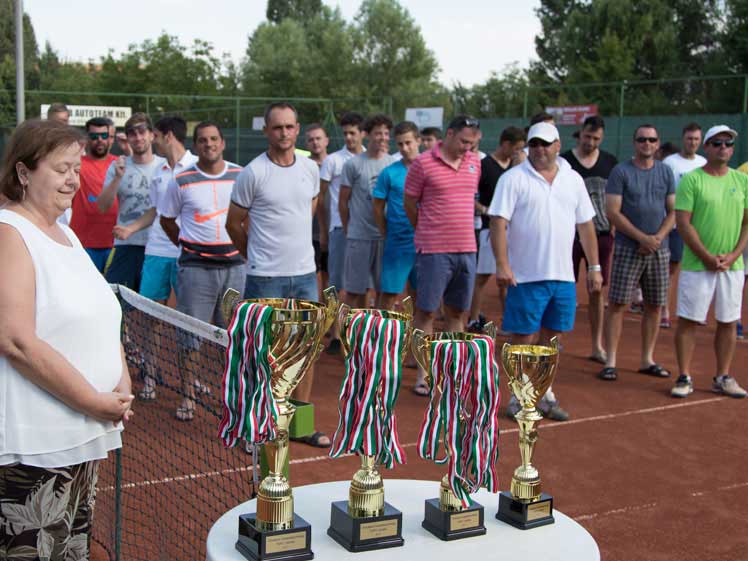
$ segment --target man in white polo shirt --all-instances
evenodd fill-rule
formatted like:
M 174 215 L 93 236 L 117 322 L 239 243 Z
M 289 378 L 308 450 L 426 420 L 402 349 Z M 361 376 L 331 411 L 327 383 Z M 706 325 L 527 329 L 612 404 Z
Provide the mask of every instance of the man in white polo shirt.
M 290 103 L 276 102 L 266 108 L 264 132 L 268 140 L 268 151 L 260 155 L 247 165 L 237 178 L 232 194 L 226 227 L 238 250 L 248 258 L 244 298 L 291 298 L 318 301 L 318 293 L 316 269 L 312 239 L 312 218 L 315 213 L 319 191 L 319 167 L 309 158 L 295 156 L 295 146 L 300 128 L 296 110 Z M 310 402 L 313 372 L 310 368 L 294 393 L 294 398 L 304 402 Z M 316 431 L 302 439 L 305 443 L 320 447 L 329 447 L 331 441 L 325 434 Z M 249 218 L 248 235 L 242 224 Z
M 512 343 L 529 344 L 538 341 L 547 345 L 553 337 L 573 329 L 576 310 L 576 293 L 572 259 L 574 237 L 577 230 L 588 264 L 587 280 L 590 291 L 600 291 L 602 284 L 601 268 L 599 263 L 596 233 L 593 220 L 595 212 L 581 176 L 567 165 L 561 167 L 556 161 L 561 147 L 558 132 L 553 124 L 541 122 L 532 126 L 528 132 L 529 158 L 501 176 L 488 211 L 491 221 L 491 238 L 496 261 L 497 285 L 508 287 L 502 328 L 512 334 Z M 538 409 L 548 418 L 561 421 L 568 419 L 568 413 L 561 408 L 550 389 L 538 405 Z M 510 417 L 519 412 L 519 405 L 512 395 L 508 410 Z

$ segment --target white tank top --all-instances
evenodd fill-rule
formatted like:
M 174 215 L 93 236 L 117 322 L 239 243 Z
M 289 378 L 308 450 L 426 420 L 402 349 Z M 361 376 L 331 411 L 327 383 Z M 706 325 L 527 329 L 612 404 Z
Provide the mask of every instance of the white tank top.
M 60 225 L 73 247 L 65 246 L 54 241 L 27 219 L 10 210 L 0 208 L 0 222 L 14 227 L 22 237 L 31 256 L 35 272 L 36 292 L 35 313 L 36 335 L 60 353 L 99 391 L 112 391 L 119 381 L 122 373 L 120 350 L 121 309 L 110 287 L 95 267 L 71 229 Z M 63 467 L 106 457 L 107 451 L 121 447 L 122 423 L 101 422 L 74 410 L 20 374 L 5 357 L 0 357 L 0 465 L 20 463 L 40 467 Z

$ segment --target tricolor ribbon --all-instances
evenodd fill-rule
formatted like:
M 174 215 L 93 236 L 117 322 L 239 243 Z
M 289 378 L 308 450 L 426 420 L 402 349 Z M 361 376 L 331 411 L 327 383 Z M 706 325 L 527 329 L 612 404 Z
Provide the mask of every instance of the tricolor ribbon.
M 405 455 L 398 438 L 396 417 L 394 411 L 402 375 L 400 356 L 405 339 L 404 322 L 361 311 L 352 314 L 344 336 L 349 341 L 350 350 L 345 360 L 346 371 L 339 395 L 339 423 L 333 438 L 330 456 L 337 457 L 344 453 L 355 453 L 375 457 L 377 463 L 390 468 L 396 463 L 401 464 L 405 463 Z
M 448 478 L 451 490 L 466 508 L 470 503 L 469 495 L 484 486 L 491 492 L 498 491 L 498 479 L 496 469 L 498 457 L 498 410 L 500 398 L 498 365 L 494 358 L 494 343 L 490 337 L 479 336 L 467 341 L 457 340 L 433 341 L 431 345 L 432 358 L 431 363 L 430 391 L 431 401 L 424 416 L 418 439 L 418 452 L 423 459 L 433 460 L 438 464 L 448 463 Z M 437 459 L 439 443 L 443 438 L 446 457 Z M 434 400 L 438 387 L 442 390 L 438 398 Z
M 275 438 L 275 428 L 278 412 L 271 388 L 271 367 L 270 346 L 272 339 L 272 323 L 273 307 L 260 304 L 244 302 L 237 305 L 228 329 L 229 343 L 226 350 L 226 364 L 223 376 L 222 391 L 223 414 L 219 429 L 219 436 L 227 447 L 233 447 L 241 437 L 251 444 L 261 444 Z

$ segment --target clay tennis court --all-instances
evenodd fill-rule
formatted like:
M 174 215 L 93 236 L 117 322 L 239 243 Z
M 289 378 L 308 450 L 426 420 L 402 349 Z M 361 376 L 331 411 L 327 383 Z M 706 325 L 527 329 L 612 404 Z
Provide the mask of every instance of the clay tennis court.
M 564 339 L 562 356 L 554 390 L 572 416 L 568 422 L 542 421 L 534 459 L 543 480 L 544 490 L 554 496 L 554 506 L 584 526 L 595 538 L 605 561 L 655 560 L 748 560 L 748 536 L 745 532 L 745 505 L 748 500 L 748 475 L 744 466 L 748 451 L 748 400 L 737 400 L 711 393 L 713 321 L 698 331 L 694 376 L 695 393 L 683 401 L 668 396 L 673 379 L 661 379 L 635 373 L 639 362 L 639 315 L 627 314 L 619 354 L 619 381 L 603 383 L 594 376 L 601 366 L 586 359 L 589 352 L 586 296 L 580 288 L 576 330 Z M 250 498 L 251 484 L 250 456 L 237 448 L 209 454 L 208 447 L 215 449 L 217 422 L 213 416 L 200 413 L 193 423 L 180 423 L 172 418 L 178 399 L 163 392 L 164 399 L 135 405 L 138 415 L 126 433 L 122 467 L 124 486 L 121 500 L 132 521 L 124 533 L 121 559 L 204 560 L 206 531 L 200 529 L 229 508 Z M 384 477 L 434 480 L 434 492 L 445 469 L 417 457 L 415 444 L 426 400 L 411 393 L 416 371 L 406 368 L 397 410 L 401 441 L 405 446 L 408 464 L 383 473 Z M 326 450 L 291 443 L 291 482 L 294 487 L 319 482 L 350 479 L 358 464 L 356 457 L 328 459 Z M 331 435 L 337 425 L 337 394 L 343 373 L 343 359 L 322 354 L 317 366 L 313 397 L 317 410 L 317 427 Z M 502 489 L 508 489 L 513 469 L 520 464 L 517 425 L 502 415 L 509 395 L 503 376 L 499 474 Z M 112 489 L 105 486 L 107 465 L 100 481 L 97 541 L 110 530 L 106 512 L 111 508 Z M 658 362 L 675 371 L 673 330 L 661 330 L 656 355 Z M 748 344 L 738 343 L 733 371 L 739 382 L 747 383 Z M 496 316 L 496 291 L 490 284 L 484 309 L 490 317 Z M 204 401 L 211 408 L 218 408 L 218 379 L 209 379 L 215 390 Z M 152 455 L 163 449 L 163 459 L 147 466 L 140 459 L 146 450 Z M 498 503 L 485 505 L 487 524 L 500 523 L 492 518 Z M 96 544 L 93 559 L 107 559 L 107 554 Z M 175 530 L 174 519 L 191 520 Z M 158 512 L 151 512 L 154 497 L 158 498 Z M 386 495 L 388 501 L 397 506 L 397 496 Z M 552 549 L 544 559 L 554 560 Z M 217 375 L 206 371 L 205 378 Z

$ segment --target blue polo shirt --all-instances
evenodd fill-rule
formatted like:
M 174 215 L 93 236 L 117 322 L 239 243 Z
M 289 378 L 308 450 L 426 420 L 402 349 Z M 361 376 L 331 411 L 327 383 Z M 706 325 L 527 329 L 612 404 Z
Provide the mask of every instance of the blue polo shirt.
M 372 196 L 377 199 L 382 199 L 386 201 L 387 243 L 388 248 L 394 246 L 400 248 L 409 248 L 414 245 L 414 230 L 410 223 L 405 212 L 403 201 L 405 181 L 408 169 L 400 160 L 383 169 L 379 175 Z

